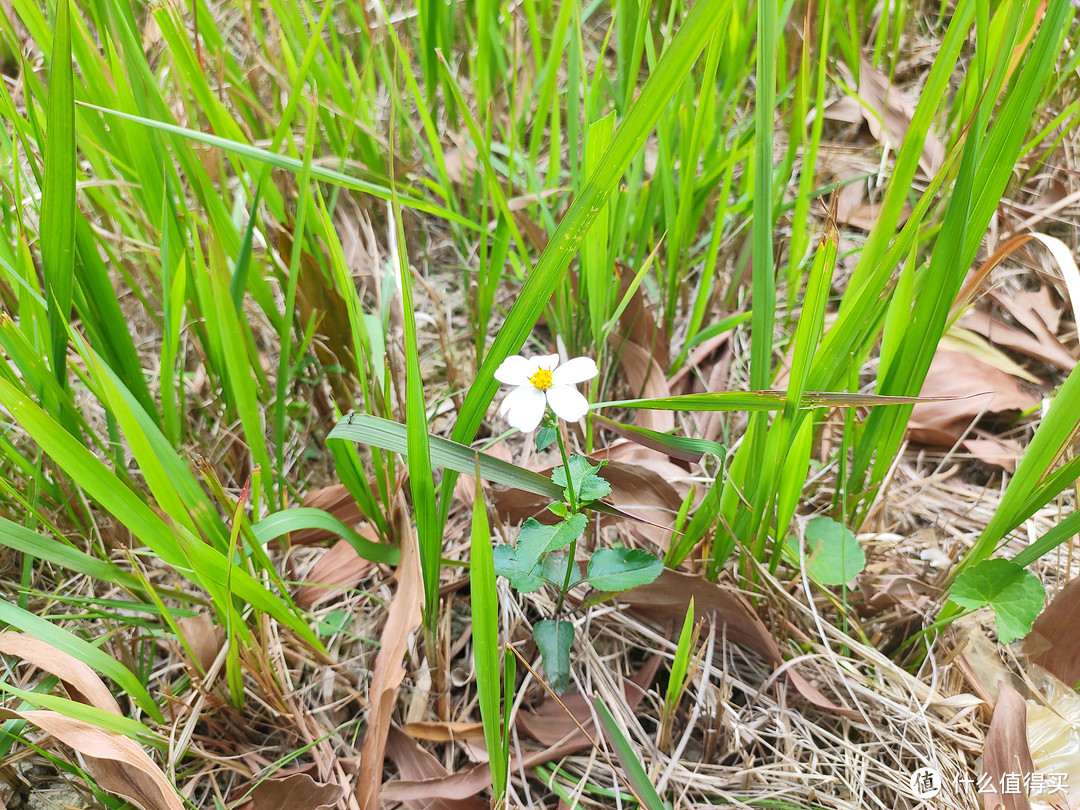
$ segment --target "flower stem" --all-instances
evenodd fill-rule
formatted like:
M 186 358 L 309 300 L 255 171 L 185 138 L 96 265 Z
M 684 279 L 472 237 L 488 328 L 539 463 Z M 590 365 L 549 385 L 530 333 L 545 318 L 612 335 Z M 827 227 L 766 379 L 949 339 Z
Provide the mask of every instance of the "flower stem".
M 576 495 L 570 469 L 569 459 L 567 454 L 562 432 L 562 424 L 556 426 L 556 435 L 558 444 L 563 462 L 563 468 L 567 484 L 566 488 L 568 496 L 570 513 L 573 514 L 578 511 L 577 506 Z
M 556 435 L 563 462 L 563 467 L 567 485 L 567 491 L 570 513 L 577 514 L 577 500 L 568 457 L 562 432 L 563 425 L 559 424 L 556 428 Z M 566 570 L 564 580 L 560 590 L 555 609 L 556 621 L 560 615 L 565 597 L 570 587 L 572 567 L 576 565 L 576 553 L 577 537 L 569 545 L 567 552 Z

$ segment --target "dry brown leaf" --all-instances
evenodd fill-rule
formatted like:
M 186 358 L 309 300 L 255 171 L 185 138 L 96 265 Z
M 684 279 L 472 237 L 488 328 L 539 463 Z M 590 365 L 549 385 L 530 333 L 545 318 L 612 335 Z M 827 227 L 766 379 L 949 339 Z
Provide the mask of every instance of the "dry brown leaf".
M 0 653 L 10 656 L 18 656 L 42 670 L 54 675 L 65 683 L 71 698 L 117 715 L 123 715 L 118 703 L 104 683 L 91 667 L 73 656 L 29 635 L 12 631 L 0 632 Z
M 343 484 L 335 484 L 311 492 L 305 497 L 302 506 L 322 509 L 351 527 L 361 521 L 364 517 L 354 498 Z M 303 529 L 290 534 L 290 544 L 294 546 L 315 544 L 338 538 L 337 534 L 325 529 Z
M 420 746 L 410 735 L 391 725 L 387 741 L 386 756 L 394 762 L 403 781 L 415 781 L 446 778 L 448 773 L 441 763 L 429 752 Z M 456 799 L 441 798 L 436 795 L 429 798 L 404 800 L 406 805 L 417 810 L 486 810 L 490 804 L 476 795 Z
M 403 663 L 408 647 L 409 636 L 421 622 L 421 609 L 424 593 L 419 561 L 418 541 L 405 505 L 402 501 L 399 505 L 399 523 L 401 542 L 401 556 L 397 571 L 398 586 L 389 608 L 387 619 L 380 638 L 381 645 L 376 660 L 370 688 L 368 728 L 361 750 L 361 761 L 357 791 L 357 798 L 363 810 L 378 810 L 385 747 L 397 688 L 406 674 Z
M 888 143 L 892 149 L 899 150 L 906 135 L 915 111 L 914 105 L 907 100 L 902 92 L 891 84 L 887 76 L 876 68 L 864 55 L 860 57 L 860 79 L 858 95 L 865 106 L 863 112 L 865 120 L 873 136 L 882 144 Z M 932 132 L 927 132 L 919 162 L 919 166 L 927 177 L 933 177 L 944 162 L 945 146 Z
M 262 782 L 252 791 L 252 810 L 317 810 L 335 805 L 343 795 L 344 790 L 340 785 L 317 782 L 307 774 L 297 774 L 279 779 L 269 779 Z
M 695 619 L 702 621 L 714 613 L 725 630 L 722 635 L 732 642 L 755 653 L 772 666 L 779 667 L 784 663 L 783 653 L 768 629 L 740 596 L 698 575 L 664 569 L 660 576 L 651 583 L 637 587 L 616 597 L 617 601 L 627 604 L 644 617 L 660 622 L 680 623 L 684 621 L 691 597 L 695 600 Z M 858 711 L 838 705 L 791 668 L 785 672 L 792 684 L 803 697 L 816 706 L 853 719 L 863 718 Z
M 625 373 L 632 398 L 656 398 L 670 396 L 670 391 L 663 371 L 649 350 L 629 341 L 617 341 L 613 336 L 610 342 L 618 353 L 621 367 Z M 634 415 L 634 424 L 642 427 L 660 432 L 668 432 L 674 429 L 674 414 L 670 411 L 660 410 L 638 409 Z
M 447 722 L 425 721 L 405 724 L 401 730 L 411 738 L 441 742 L 447 742 L 464 739 L 483 739 L 484 733 L 483 724 L 474 722 Z
M 79 720 L 73 719 L 53 711 L 37 710 L 18 712 L 0 708 L 0 719 L 21 719 L 33 724 L 79 754 L 86 771 L 103 790 L 120 796 L 143 810 L 184 810 L 184 805 L 173 786 L 154 762 L 134 740 Z
M 295 601 L 300 608 L 308 609 L 322 602 L 340 595 L 342 591 L 355 587 L 362 579 L 373 563 L 359 555 L 347 541 L 339 540 L 316 561 L 306 578 L 306 582 L 296 593 Z M 374 532 L 367 527 L 361 526 L 358 533 L 375 543 L 379 540 Z
M 1020 774 L 1022 778 L 1032 773 L 1034 769 L 1027 739 L 1027 703 L 1019 692 L 1001 680 L 998 684 L 998 696 L 989 728 L 986 735 L 983 765 L 984 773 L 997 792 L 984 794 L 984 810 L 1032 810 L 1026 792 L 1015 793 L 1003 792 L 1003 776 Z
M 965 439 L 961 446 L 968 452 L 986 464 L 996 466 L 1010 473 L 1015 471 L 1019 459 L 1023 452 L 1024 448 L 1019 442 L 1009 439 L 1003 439 L 991 436 L 982 436 L 982 437 Z
M 202 612 L 198 616 L 181 618 L 176 622 L 203 673 L 208 671 L 221 650 L 225 636 L 224 629 L 214 623 L 208 614 Z
M 969 312 L 958 321 L 959 326 L 981 335 L 996 345 L 1016 351 L 1030 357 L 1055 366 L 1069 372 L 1077 364 L 1071 354 L 1040 320 L 1041 330 L 1032 335 L 998 320 L 983 312 Z
M 385 785 L 382 794 L 385 801 L 398 801 L 429 800 L 436 797 L 445 800 L 470 798 L 490 785 L 490 769 L 486 762 L 469 770 L 440 777 L 392 782 Z M 510 759 L 510 773 L 516 773 L 522 769 L 529 769 L 537 765 L 554 761 L 578 752 L 590 746 L 588 738 L 563 714 L 566 723 L 574 729 L 564 742 L 520 757 L 515 755 Z M 633 711 L 645 695 L 645 690 L 653 681 L 662 659 L 660 655 L 653 655 L 629 684 L 624 683 L 624 692 L 629 710 Z M 518 712 L 516 723 L 521 723 L 524 712 Z
M 668 364 L 670 353 L 670 346 L 667 334 L 659 327 L 653 314 L 653 308 L 647 305 L 640 285 L 631 297 L 619 318 L 619 324 L 625 339 L 645 349 L 665 368 Z M 618 297 L 620 301 L 624 298 L 632 282 L 634 275 L 630 267 L 618 263 L 620 287 Z
M 1080 622 L 1076 621 L 1080 613 L 1080 576 L 1067 583 L 1058 593 L 1038 617 L 1025 641 L 1027 645 L 1036 644 L 1043 649 L 1031 659 L 1066 684 L 1075 685 L 1080 679 Z
M 958 398 L 944 401 L 919 403 L 914 406 L 909 424 L 909 434 L 912 441 L 933 446 L 952 446 L 970 426 L 973 420 L 984 412 L 996 413 L 1028 410 L 1039 405 L 1039 398 L 1020 387 L 1017 379 L 966 353 L 938 350 L 922 388 L 922 395 L 928 397 L 949 396 Z

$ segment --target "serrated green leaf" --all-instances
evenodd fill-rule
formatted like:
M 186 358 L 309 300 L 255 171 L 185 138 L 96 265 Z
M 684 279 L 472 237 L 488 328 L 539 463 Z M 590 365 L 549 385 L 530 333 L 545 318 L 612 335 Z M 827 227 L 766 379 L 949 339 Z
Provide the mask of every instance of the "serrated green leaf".
M 565 581 L 569 559 L 568 553 L 564 551 L 558 551 L 547 555 L 542 562 L 543 579 L 561 589 Z M 570 567 L 570 576 L 568 588 L 583 580 L 580 568 L 575 562 Z
M 574 637 L 574 625 L 567 621 L 544 620 L 537 623 L 534 628 L 534 637 L 542 657 L 544 670 L 555 692 L 562 693 L 567 688 L 569 681 L 570 653 Z
M 813 580 L 825 585 L 841 585 L 849 581 L 863 570 L 866 561 L 864 552 L 853 533 L 844 526 L 831 518 L 820 516 L 812 519 L 806 525 L 805 536 L 807 541 L 808 571 Z
M 582 512 L 570 516 L 559 523 L 550 526 L 542 524 L 533 518 L 526 520 L 522 526 L 516 548 L 516 555 L 522 570 L 531 570 L 533 565 L 547 552 L 563 548 L 582 534 L 587 524 L 587 517 Z
M 513 546 L 505 545 L 496 545 L 493 549 L 493 561 L 496 574 L 509 580 L 512 587 L 520 593 L 532 593 L 543 587 L 542 569 L 540 563 L 536 562 L 528 572 L 522 571 Z
M 641 585 L 648 584 L 657 578 L 663 570 L 663 564 L 661 560 L 643 549 L 615 548 L 605 548 L 597 551 L 590 560 L 586 579 L 591 586 L 606 593 L 616 593 Z
M 570 478 L 575 495 L 579 503 L 585 503 L 597 500 L 611 493 L 611 486 L 597 474 L 605 462 L 593 466 L 584 456 L 574 455 L 569 458 Z M 564 488 L 564 495 L 569 499 L 567 479 L 564 466 L 558 466 L 552 472 L 552 481 L 557 485 Z
M 964 571 L 954 582 L 950 595 L 951 600 L 967 610 L 973 610 L 986 606 L 994 609 L 999 638 L 1002 643 L 1008 643 L 1028 633 L 1042 608 L 1045 598 L 1045 588 L 1034 574 L 1010 561 L 1002 559 L 989 559 L 978 563 Z

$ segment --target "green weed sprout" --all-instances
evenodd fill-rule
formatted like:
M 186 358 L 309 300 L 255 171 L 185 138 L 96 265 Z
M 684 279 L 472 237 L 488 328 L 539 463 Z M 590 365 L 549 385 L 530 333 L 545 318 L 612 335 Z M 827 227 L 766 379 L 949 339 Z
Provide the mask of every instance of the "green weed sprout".
M 574 625 L 562 611 L 568 591 L 583 583 L 598 592 L 584 604 L 593 605 L 625 590 L 653 581 L 664 568 L 660 559 L 645 550 L 621 548 L 601 548 L 591 556 L 583 579 L 576 562 L 577 541 L 584 535 L 588 522 L 584 507 L 609 495 L 612 487 L 600 474 L 604 462 L 594 465 L 582 455 L 567 455 L 566 442 L 558 421 L 577 422 L 588 412 L 588 402 L 575 386 L 598 375 L 597 365 L 591 358 L 579 357 L 560 364 L 558 354 L 527 358 L 515 355 L 504 360 L 493 375 L 498 381 L 515 387 L 502 402 L 499 413 L 515 428 L 528 434 L 539 428 L 535 441 L 539 451 L 557 441 L 563 464 L 552 471 L 551 481 L 563 490 L 564 500 L 551 503 L 548 508 L 560 521 L 549 525 L 531 517 L 522 524 L 516 546 L 500 545 L 493 550 L 496 573 L 507 578 L 514 589 L 526 594 L 550 586 L 558 591 L 554 617 L 536 623 L 533 632 L 548 677 L 557 693 L 565 690 L 569 681 L 570 653 L 574 638 Z

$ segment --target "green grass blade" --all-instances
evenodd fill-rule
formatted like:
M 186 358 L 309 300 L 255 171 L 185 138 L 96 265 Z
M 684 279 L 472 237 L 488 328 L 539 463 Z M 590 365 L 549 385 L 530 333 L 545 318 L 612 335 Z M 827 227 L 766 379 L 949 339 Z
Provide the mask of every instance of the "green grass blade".
M 626 780 L 640 803 L 647 810 L 668 810 L 652 783 L 635 750 L 616 722 L 613 716 L 598 696 L 594 696 L 594 701 L 601 727 L 614 748 L 625 773 Z
M 74 281 L 76 204 L 74 75 L 72 66 L 70 4 L 67 0 L 58 0 L 50 71 L 47 122 L 47 135 L 41 217 L 41 256 L 46 288 L 52 364 L 56 378 L 63 386 L 67 386 L 66 359 L 69 319 Z
M 509 751 L 503 747 L 503 733 L 504 718 L 500 706 L 501 693 L 498 636 L 498 598 L 492 548 L 492 540 L 478 463 L 470 542 L 470 595 L 472 631 L 478 699 L 491 766 L 492 789 L 496 808 L 507 788 Z
M 307 529 L 319 529 L 332 532 L 346 540 L 363 559 L 392 566 L 397 565 L 401 551 L 395 547 L 373 542 L 365 538 L 337 518 L 322 509 L 310 507 L 298 507 L 271 514 L 252 526 L 255 537 L 263 545 L 287 534 Z
M 158 722 L 164 722 L 164 717 L 144 685 L 136 678 L 134 674 L 116 659 L 96 646 L 62 629 L 51 622 L 16 606 L 5 600 L 0 600 L 0 621 L 19 629 L 31 636 L 75 657 L 111 679 L 120 687 L 145 711 Z

